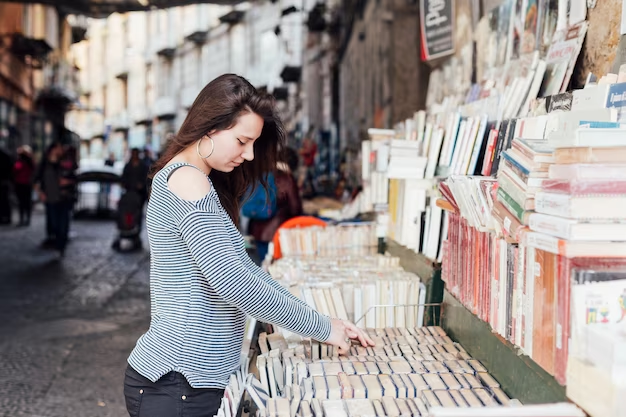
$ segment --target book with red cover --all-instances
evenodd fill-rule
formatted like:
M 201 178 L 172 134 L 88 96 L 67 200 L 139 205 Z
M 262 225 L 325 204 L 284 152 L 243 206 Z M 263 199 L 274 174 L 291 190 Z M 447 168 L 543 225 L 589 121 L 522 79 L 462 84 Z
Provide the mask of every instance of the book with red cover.
M 489 133 L 486 150 L 484 155 L 481 173 L 484 176 L 490 176 L 491 172 L 496 146 L 499 134 L 499 131 L 495 129 L 491 129 Z

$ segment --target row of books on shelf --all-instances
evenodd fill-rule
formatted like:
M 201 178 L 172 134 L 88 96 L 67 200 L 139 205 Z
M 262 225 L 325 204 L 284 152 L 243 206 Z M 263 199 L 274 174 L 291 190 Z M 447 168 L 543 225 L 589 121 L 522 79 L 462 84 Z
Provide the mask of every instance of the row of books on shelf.
M 555 191 L 566 191 L 565 180 L 578 179 L 569 191 L 579 193 L 586 188 L 615 194 L 609 199 L 605 196 L 574 200 L 573 211 L 584 209 L 590 204 L 620 203 L 620 187 L 602 188 L 601 179 L 626 181 L 626 151 L 623 147 L 626 142 L 626 126 L 620 122 L 622 110 L 626 105 L 626 83 L 591 85 L 584 89 L 548 97 L 548 104 L 541 115 L 493 121 L 484 116 L 463 117 L 463 109 L 427 115 L 419 111 L 413 120 L 407 121 L 404 130 L 370 129 L 370 140 L 362 143 L 363 179 L 370 209 L 388 209 L 391 216 L 388 235 L 401 243 L 436 260 L 441 258 L 439 248 L 433 249 L 437 240 L 439 244 L 445 228 L 445 215 L 434 209 L 435 202 L 431 201 L 438 182 L 450 176 L 496 176 L 501 186 L 496 200 L 514 214 L 523 225 L 527 225 L 535 206 L 535 194 L 539 193 L 540 204 L 554 204 Z M 597 213 L 601 218 L 609 213 Z
M 444 257 L 442 265 L 442 277 L 449 291 L 477 316 L 489 324 L 493 330 L 519 348 L 561 383 L 567 385 L 568 395 L 593 416 L 621 415 L 617 401 L 626 391 L 626 383 L 623 379 L 626 361 L 616 353 L 626 348 L 626 258 L 582 257 L 571 258 L 533 247 L 533 243 L 524 244 L 512 243 L 492 232 L 479 231 L 458 214 L 451 214 L 448 239 L 444 243 Z M 585 378 L 585 374 L 595 375 L 593 381 Z M 598 391 L 602 393 L 603 400 L 598 402 Z
M 399 265 L 399 258 L 382 255 L 360 256 L 336 256 L 326 256 L 287 258 L 281 258 L 268 267 L 270 275 L 294 295 L 325 315 L 353 321 L 360 327 L 381 327 L 397 325 L 414 327 L 423 324 L 426 290 L 417 275 L 404 271 Z M 278 329 L 289 340 L 292 335 L 283 329 Z
M 377 244 L 376 224 L 368 222 L 359 223 L 341 223 L 337 225 L 304 227 L 305 228 L 279 228 L 279 241 L 281 254 L 288 257 L 297 256 L 354 255 L 367 255 L 373 253 Z

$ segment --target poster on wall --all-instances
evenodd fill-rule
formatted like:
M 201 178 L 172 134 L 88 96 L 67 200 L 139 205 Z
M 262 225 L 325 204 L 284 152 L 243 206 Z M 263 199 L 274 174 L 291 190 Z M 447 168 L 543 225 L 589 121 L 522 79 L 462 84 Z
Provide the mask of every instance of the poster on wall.
M 455 0 L 420 0 L 420 7 L 421 54 L 421 60 L 427 61 L 449 55 L 454 53 L 454 34 Z

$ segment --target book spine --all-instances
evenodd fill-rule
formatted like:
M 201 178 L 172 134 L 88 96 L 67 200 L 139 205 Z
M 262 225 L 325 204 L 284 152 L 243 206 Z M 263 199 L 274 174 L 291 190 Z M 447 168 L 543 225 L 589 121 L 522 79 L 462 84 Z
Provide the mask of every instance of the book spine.
M 498 136 L 498 131 L 493 128 L 490 133 L 488 142 L 484 157 L 481 173 L 484 176 L 489 176 L 491 173 L 491 171 L 496 144 Z
M 529 197 L 526 192 L 514 184 L 512 180 L 505 175 L 500 175 L 498 179 L 499 186 L 521 207 L 525 209 L 528 204 L 532 205 L 532 200 L 530 201 Z
M 571 217 L 571 200 L 569 195 L 565 194 L 548 193 L 540 192 L 535 195 L 535 209 L 538 213 L 549 214 L 566 218 Z
M 558 256 L 557 286 L 557 301 L 555 345 L 555 377 L 560 384 L 565 385 L 566 381 L 568 350 L 568 342 L 570 331 L 570 311 L 571 277 L 571 261 L 567 258 L 563 256 Z
M 502 166 L 507 168 L 521 180 L 524 184 L 528 185 L 530 177 L 526 174 L 515 165 L 511 163 L 510 162 L 509 160 L 505 160 Z
M 499 188 L 497 192 L 497 198 L 505 207 L 508 210 L 524 225 L 525 212 L 521 206 L 501 188 Z
M 503 151 L 502 155 L 505 159 L 511 165 L 519 171 L 526 176 L 530 176 L 530 170 L 521 164 L 508 153 L 509 152 Z
M 561 240 L 555 237 L 546 235 L 541 233 L 531 232 L 526 234 L 526 240 L 527 246 L 540 250 L 555 254 L 565 255 L 564 250 L 564 246 Z
M 550 216 L 539 213 L 534 213 L 529 216 L 529 226 L 531 230 L 549 235 L 568 240 L 571 239 L 572 224 L 571 220 L 555 216 Z

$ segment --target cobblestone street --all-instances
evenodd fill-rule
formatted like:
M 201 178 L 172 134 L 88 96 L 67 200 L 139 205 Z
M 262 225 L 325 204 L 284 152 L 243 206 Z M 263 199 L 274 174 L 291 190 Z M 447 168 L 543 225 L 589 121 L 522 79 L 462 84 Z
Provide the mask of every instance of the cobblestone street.
M 72 223 L 71 240 L 64 259 L 57 262 L 54 253 L 38 248 L 45 235 L 43 213 L 39 207 L 29 228 L 0 227 L 0 417 L 30 416 L 61 417 L 126 416 L 122 387 L 126 359 L 136 340 L 149 324 L 149 257 L 146 251 L 123 254 L 117 253 L 110 248 L 115 232 L 113 221 L 76 221 Z

